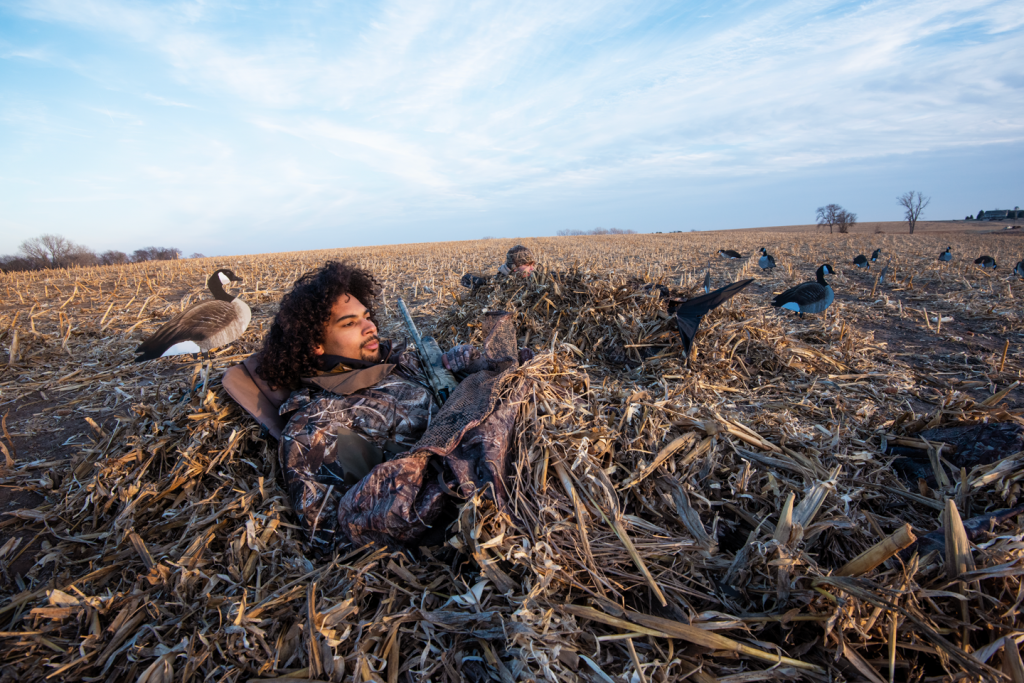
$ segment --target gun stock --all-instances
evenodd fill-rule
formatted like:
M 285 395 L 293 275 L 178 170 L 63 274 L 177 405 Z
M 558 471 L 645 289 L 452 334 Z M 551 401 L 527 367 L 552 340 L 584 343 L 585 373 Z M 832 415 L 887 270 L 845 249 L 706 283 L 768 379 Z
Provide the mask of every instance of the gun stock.
M 431 337 L 421 337 L 414 323 L 403 299 L 399 298 L 398 305 L 406 327 L 416 347 L 423 369 L 432 392 L 439 404 L 443 404 L 457 385 L 455 378 L 449 370 L 444 367 L 441 350 L 435 340 Z

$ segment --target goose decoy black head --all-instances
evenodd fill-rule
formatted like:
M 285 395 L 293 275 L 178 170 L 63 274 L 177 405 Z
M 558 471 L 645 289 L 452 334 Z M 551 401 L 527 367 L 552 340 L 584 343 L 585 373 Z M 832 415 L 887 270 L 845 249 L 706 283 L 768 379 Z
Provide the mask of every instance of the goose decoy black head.
M 823 276 L 834 274 L 834 270 L 830 264 L 824 264 L 816 270 L 816 280 L 812 282 L 806 282 L 789 289 L 774 297 L 770 305 L 774 307 L 798 312 L 801 316 L 805 313 L 821 313 L 834 301 L 834 292 Z
M 861 254 L 854 258 L 853 262 L 857 267 L 862 268 L 869 268 L 869 261 L 865 255 Z
M 875 263 L 880 256 L 882 250 L 883 249 L 879 248 L 875 250 L 874 249 L 870 260 Z
M 941 253 L 938 258 L 939 261 L 947 262 L 951 261 L 952 256 L 951 255 L 951 247 L 947 247 L 946 251 Z
M 692 343 L 704 315 L 716 308 L 737 294 L 754 281 L 753 279 L 746 279 L 731 284 L 709 293 L 681 303 L 675 307 L 674 312 L 683 347 L 683 357 L 688 358 L 692 348 Z
M 208 278 L 207 285 L 214 297 L 213 301 L 205 301 L 192 306 L 174 316 L 137 347 L 135 361 L 140 362 L 166 356 L 204 353 L 233 341 L 243 334 L 251 319 L 251 310 L 243 301 L 225 291 L 224 286 L 232 282 L 243 282 L 229 269 L 218 269 Z
M 719 255 L 724 258 L 729 259 L 739 259 L 743 257 L 739 252 L 732 250 L 719 250 Z

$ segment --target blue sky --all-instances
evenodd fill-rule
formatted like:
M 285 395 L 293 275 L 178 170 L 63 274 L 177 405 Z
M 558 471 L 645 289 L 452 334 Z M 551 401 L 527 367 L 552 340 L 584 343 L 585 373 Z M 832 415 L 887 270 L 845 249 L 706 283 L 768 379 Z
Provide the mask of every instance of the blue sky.
M 925 218 L 960 218 L 979 209 L 1024 205 L 1024 4 L 1018 1 L 834 2 L 424 2 L 120 2 L 108 0 L 0 1 L 0 253 L 13 253 L 23 238 L 54 231 L 99 250 L 161 245 L 215 255 L 498 236 L 552 235 L 561 228 L 620 227 L 644 232 L 812 223 L 816 206 L 837 201 L 867 221 L 900 219 L 895 197 L 912 188 L 934 197 Z

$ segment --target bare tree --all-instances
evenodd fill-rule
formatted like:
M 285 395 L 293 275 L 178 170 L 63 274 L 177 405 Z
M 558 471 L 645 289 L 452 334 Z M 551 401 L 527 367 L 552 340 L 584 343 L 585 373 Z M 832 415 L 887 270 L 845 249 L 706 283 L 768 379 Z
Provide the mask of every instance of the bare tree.
M 42 235 L 44 236 L 30 238 L 22 242 L 19 246 L 19 250 L 27 258 L 35 262 L 42 268 L 54 266 L 55 256 L 52 252 L 51 247 L 56 242 L 59 250 L 63 245 L 59 242 L 65 239 L 55 235 Z
M 62 267 L 68 267 L 72 266 L 85 267 L 98 265 L 99 261 L 97 254 L 87 247 L 80 245 L 74 245 L 74 249 L 66 256 Z
M 557 236 L 573 236 L 596 235 L 628 235 L 637 234 L 635 230 L 614 228 L 606 229 L 601 227 L 586 231 L 575 229 L 562 229 L 557 232 Z
M 132 262 L 140 262 L 162 260 L 176 260 L 180 258 L 182 253 L 181 249 L 174 248 L 149 246 L 141 249 L 135 250 L 131 256 Z
M 922 193 L 914 191 L 910 191 L 897 198 L 899 204 L 905 208 L 905 218 L 908 222 L 909 228 L 909 233 L 913 234 L 918 220 L 921 214 L 930 202 L 930 197 L 924 197 Z
M 838 204 L 832 203 L 818 208 L 816 213 L 817 225 L 820 227 L 828 226 L 831 235 L 837 222 L 838 213 L 843 210 Z
M 836 221 L 837 231 L 841 234 L 847 234 L 857 224 L 857 214 L 841 209 L 836 215 L 835 219 Z
M 30 238 L 21 243 L 19 249 L 26 258 L 36 263 L 40 268 L 61 268 L 76 265 L 92 265 L 96 259 L 95 254 L 85 246 L 77 244 L 60 235 L 50 234 L 45 234 L 38 237 Z
M 99 263 L 102 265 L 121 265 L 129 263 L 129 258 L 126 253 L 116 250 L 108 250 L 99 255 Z
M 31 271 L 40 269 L 39 262 L 21 255 L 2 255 L 0 258 L 0 272 Z

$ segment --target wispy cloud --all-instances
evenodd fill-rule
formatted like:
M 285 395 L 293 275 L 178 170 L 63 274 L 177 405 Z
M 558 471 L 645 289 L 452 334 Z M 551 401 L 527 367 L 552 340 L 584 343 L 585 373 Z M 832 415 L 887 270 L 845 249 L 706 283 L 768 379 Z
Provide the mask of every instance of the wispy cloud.
M 174 101 L 160 96 L 149 93 L 144 95 L 145 99 L 149 100 L 163 106 L 187 108 L 197 108 L 196 105 Z
M 8 15 L 42 30 L 9 35 L 0 58 L 44 61 L 52 65 L 99 61 L 119 79 L 108 104 L 98 91 L 84 107 L 145 126 L 115 140 L 126 188 L 147 179 L 144 193 L 163 206 L 163 225 L 195 212 L 199 224 L 252 220 L 264 226 L 326 226 L 407 220 L 410 214 L 498 211 L 532 201 L 542 205 L 633 193 L 636 188 L 768 177 L 891 157 L 1024 142 L 1022 50 L 1017 37 L 1024 24 L 1024 5 L 1007 0 L 952 0 L 855 3 L 801 0 L 685 6 L 667 2 L 424 2 L 394 0 L 355 6 L 270 9 L 201 1 L 145 5 L 107 0 L 42 0 L 3 4 Z M 232 151 L 215 159 L 182 153 L 213 141 Z M 74 32 L 77 51 L 54 39 L 37 40 L 49 30 Z M 164 106 L 163 117 L 132 109 L 140 100 Z M 57 90 L 31 93 L 39 102 L 58 102 Z

